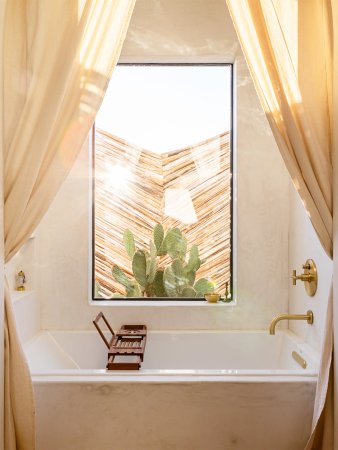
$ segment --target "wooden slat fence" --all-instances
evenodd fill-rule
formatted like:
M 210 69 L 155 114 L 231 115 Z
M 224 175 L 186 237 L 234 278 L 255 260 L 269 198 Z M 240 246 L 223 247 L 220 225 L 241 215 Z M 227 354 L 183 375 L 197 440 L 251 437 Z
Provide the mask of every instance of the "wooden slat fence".
M 198 144 L 171 152 L 158 154 L 148 151 L 101 130 L 96 130 L 95 167 L 95 191 L 94 195 L 95 207 L 94 227 L 95 247 L 95 279 L 100 285 L 103 297 L 109 297 L 115 294 L 125 295 L 124 288 L 111 277 L 111 267 L 116 264 L 128 275 L 132 276 L 131 262 L 123 246 L 123 232 L 128 228 L 134 233 L 136 245 L 139 249 L 148 248 L 153 226 L 161 222 L 165 229 L 176 226 L 184 232 L 188 240 L 188 250 L 194 244 L 198 245 L 201 257 L 205 261 L 197 273 L 197 278 L 208 277 L 215 281 L 219 292 L 224 292 L 226 282 L 230 280 L 231 206 L 230 137 L 229 133 L 221 134 Z M 112 177 L 117 166 L 129 171 L 130 180 L 117 187 Z M 167 262 L 164 257 L 161 266 Z

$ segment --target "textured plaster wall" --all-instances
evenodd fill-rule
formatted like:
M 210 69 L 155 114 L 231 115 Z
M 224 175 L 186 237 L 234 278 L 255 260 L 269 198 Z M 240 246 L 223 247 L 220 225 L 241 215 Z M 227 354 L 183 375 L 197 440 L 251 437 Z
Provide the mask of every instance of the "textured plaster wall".
M 298 194 L 292 186 L 290 186 L 290 222 L 289 245 L 289 255 L 290 277 L 292 269 L 296 269 L 298 274 L 302 273 L 302 266 L 308 258 L 313 259 L 316 263 L 318 274 L 318 287 L 315 296 L 311 297 L 307 295 L 304 287 L 304 283 L 298 281 L 296 286 L 293 286 L 290 279 L 289 286 L 289 309 L 290 313 L 301 314 L 305 314 L 307 310 L 312 310 L 314 314 L 314 325 L 309 325 L 305 322 L 290 321 L 289 328 L 318 350 L 320 350 L 325 327 L 326 310 L 332 275 L 332 262 L 323 249 Z
M 36 275 L 36 285 L 42 308 L 42 327 L 55 329 L 92 328 L 91 321 L 98 310 L 105 309 L 114 327 L 118 326 L 123 322 L 144 322 L 154 329 L 190 328 L 195 329 L 264 329 L 274 315 L 287 309 L 288 283 L 288 255 L 289 179 L 256 94 L 234 30 L 224 0 L 194 0 L 182 2 L 178 0 L 138 0 L 121 56 L 122 62 L 233 62 L 235 66 L 235 97 L 236 102 L 235 125 L 237 169 L 234 194 L 237 207 L 234 215 L 236 234 L 234 241 L 236 257 L 235 266 L 237 305 L 231 306 L 201 304 L 197 306 L 127 306 L 95 307 L 88 304 L 88 260 L 90 256 L 89 242 L 90 192 L 88 179 L 90 166 L 87 148 L 83 150 L 71 174 L 65 183 L 37 231 L 35 240 L 37 260 Z

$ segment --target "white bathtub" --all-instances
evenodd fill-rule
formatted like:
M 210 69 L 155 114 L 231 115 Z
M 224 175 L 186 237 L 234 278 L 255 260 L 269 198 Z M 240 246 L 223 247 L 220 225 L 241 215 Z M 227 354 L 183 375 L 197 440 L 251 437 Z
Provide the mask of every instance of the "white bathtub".
M 114 372 L 105 370 L 107 350 L 96 332 L 76 332 L 55 331 L 40 333 L 24 346 L 33 377 L 37 406 L 37 446 L 38 450 L 160 450 L 164 449 L 177 450 L 303 450 L 310 428 L 318 368 L 318 358 L 312 350 L 297 340 L 296 336 L 287 331 L 271 336 L 265 332 L 149 332 L 144 361 L 140 371 Z M 304 370 L 291 356 L 294 350 L 308 363 Z

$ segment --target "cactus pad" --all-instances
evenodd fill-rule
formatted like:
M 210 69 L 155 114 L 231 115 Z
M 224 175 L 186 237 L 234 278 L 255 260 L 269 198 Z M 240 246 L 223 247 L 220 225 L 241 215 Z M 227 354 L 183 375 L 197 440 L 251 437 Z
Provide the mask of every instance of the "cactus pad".
M 123 240 L 124 246 L 129 257 L 132 258 L 135 252 L 135 243 L 133 233 L 128 229 L 126 229 L 123 235 Z

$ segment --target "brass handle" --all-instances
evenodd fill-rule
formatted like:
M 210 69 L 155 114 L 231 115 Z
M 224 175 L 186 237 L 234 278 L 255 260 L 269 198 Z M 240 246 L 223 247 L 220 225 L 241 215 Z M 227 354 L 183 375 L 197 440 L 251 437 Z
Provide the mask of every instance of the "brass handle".
M 293 274 L 291 278 L 292 278 L 293 282 L 294 287 L 296 285 L 297 277 L 296 270 L 293 270 Z
M 309 259 L 303 265 L 304 273 L 297 275 L 296 269 L 292 271 L 292 283 L 295 287 L 297 280 L 303 281 L 305 284 L 305 288 L 309 296 L 314 296 L 317 289 L 317 273 L 316 266 L 313 260 Z
M 308 273 L 304 273 L 300 275 L 298 275 L 296 274 L 296 270 L 293 270 L 293 274 L 291 278 L 293 279 L 293 285 L 296 285 L 297 280 L 299 280 L 305 282 L 310 282 L 314 280 L 314 276 L 313 275 Z

